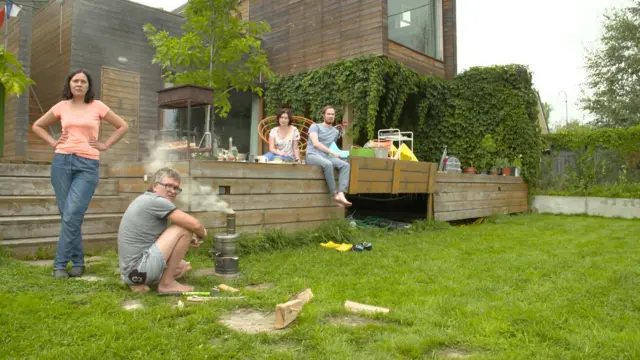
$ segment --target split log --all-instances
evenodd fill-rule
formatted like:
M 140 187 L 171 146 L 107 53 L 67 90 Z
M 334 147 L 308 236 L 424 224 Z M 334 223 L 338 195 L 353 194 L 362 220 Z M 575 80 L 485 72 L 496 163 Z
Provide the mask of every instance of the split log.
M 283 329 L 296 319 L 298 315 L 301 311 L 304 304 L 301 300 L 296 299 L 283 304 L 279 304 L 276 306 L 275 321 L 275 329 Z
M 229 286 L 225 284 L 220 284 L 218 287 L 220 290 L 229 292 L 233 293 L 241 291 L 240 290 Z
M 344 305 L 345 309 L 346 309 L 353 312 L 358 312 L 379 313 L 377 312 L 383 313 L 387 313 L 390 311 L 388 308 L 384 308 L 365 304 L 362 304 L 346 300 Z
M 307 288 L 295 294 L 291 297 L 290 296 L 289 301 L 294 300 L 300 300 L 305 304 L 309 302 L 310 302 L 313 297 L 313 294 L 310 288 Z

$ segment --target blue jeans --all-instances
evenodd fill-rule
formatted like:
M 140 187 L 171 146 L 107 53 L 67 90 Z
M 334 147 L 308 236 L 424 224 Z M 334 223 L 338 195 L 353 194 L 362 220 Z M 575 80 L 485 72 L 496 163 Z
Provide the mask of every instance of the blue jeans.
M 81 229 L 84 217 L 99 180 L 99 161 L 78 156 L 74 154 L 55 154 L 51 168 L 51 182 L 54 188 L 61 221 L 60 235 L 57 247 L 54 265 L 54 270 L 66 269 L 67 263 L 71 261 L 73 267 L 84 267 L 84 254 Z
M 296 160 L 291 156 L 287 155 L 288 156 L 275 155 L 275 154 L 271 152 L 268 152 L 263 155 L 268 161 L 272 161 L 277 158 L 283 161 L 284 161 L 292 162 Z
M 323 171 L 330 193 L 334 195 L 338 192 L 347 192 L 349 183 L 350 171 L 350 165 L 345 161 L 334 157 L 311 154 L 307 154 L 306 159 L 306 164 L 321 167 Z M 336 190 L 336 185 L 334 172 L 334 168 L 339 170 L 339 188 Z

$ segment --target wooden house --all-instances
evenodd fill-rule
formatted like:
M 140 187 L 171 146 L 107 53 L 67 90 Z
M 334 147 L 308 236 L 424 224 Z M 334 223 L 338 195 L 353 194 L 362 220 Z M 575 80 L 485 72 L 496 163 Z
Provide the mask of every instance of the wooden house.
M 145 147 L 161 124 L 156 91 L 164 86 L 160 67 L 150 64 L 155 51 L 148 43 L 142 29 L 143 24 L 149 22 L 172 33 L 178 33 L 184 18 L 175 14 L 124 0 L 51 0 L 39 7 L 24 6 L 18 17 L 10 20 L 8 34 L 8 50 L 17 55 L 27 73 L 37 84 L 19 98 L 12 97 L 7 101 L 5 119 L 5 139 L 2 159 L 8 160 L 27 160 L 50 161 L 52 157 L 52 149 L 30 130 L 33 123 L 61 98 L 64 81 L 69 72 L 76 69 L 83 69 L 91 73 L 96 98 L 101 100 L 128 122 L 130 130 L 123 140 L 102 157 L 103 162 L 108 163 L 117 160 L 138 161 L 144 152 Z M 102 138 L 108 137 L 113 129 L 107 125 L 101 133 Z M 54 127 L 53 132 L 60 131 Z

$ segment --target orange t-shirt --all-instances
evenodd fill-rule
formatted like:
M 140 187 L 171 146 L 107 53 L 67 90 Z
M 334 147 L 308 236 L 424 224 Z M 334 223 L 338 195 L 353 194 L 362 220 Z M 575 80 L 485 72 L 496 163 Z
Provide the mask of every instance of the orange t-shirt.
M 81 112 L 73 112 L 71 109 L 71 100 L 63 100 L 54 105 L 51 110 L 55 116 L 61 120 L 62 130 L 63 134 L 67 134 L 68 138 L 57 146 L 55 152 L 62 154 L 70 154 L 74 153 L 79 156 L 99 161 L 100 151 L 90 146 L 88 141 L 91 139 L 97 140 L 98 138 L 101 121 L 110 109 L 109 107 L 99 100 L 94 100 L 88 104 L 86 109 Z

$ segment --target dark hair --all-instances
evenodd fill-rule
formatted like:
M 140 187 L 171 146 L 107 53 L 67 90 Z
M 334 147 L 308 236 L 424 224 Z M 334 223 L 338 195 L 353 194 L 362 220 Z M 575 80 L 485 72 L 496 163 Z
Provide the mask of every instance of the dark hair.
M 82 72 L 87 78 L 88 84 L 88 88 L 84 100 L 85 103 L 89 103 L 93 101 L 95 97 L 92 78 L 89 73 L 84 70 L 77 70 L 72 72 L 67 76 L 62 92 L 62 98 L 65 100 L 69 100 L 73 98 L 73 95 L 71 91 L 70 84 L 71 79 L 76 75 Z
M 284 108 L 279 111 L 276 117 L 276 121 L 278 126 L 280 125 L 279 121 L 281 116 L 284 114 L 287 114 L 289 119 L 288 124 L 286 125 L 291 125 L 293 120 L 292 115 L 289 109 Z

